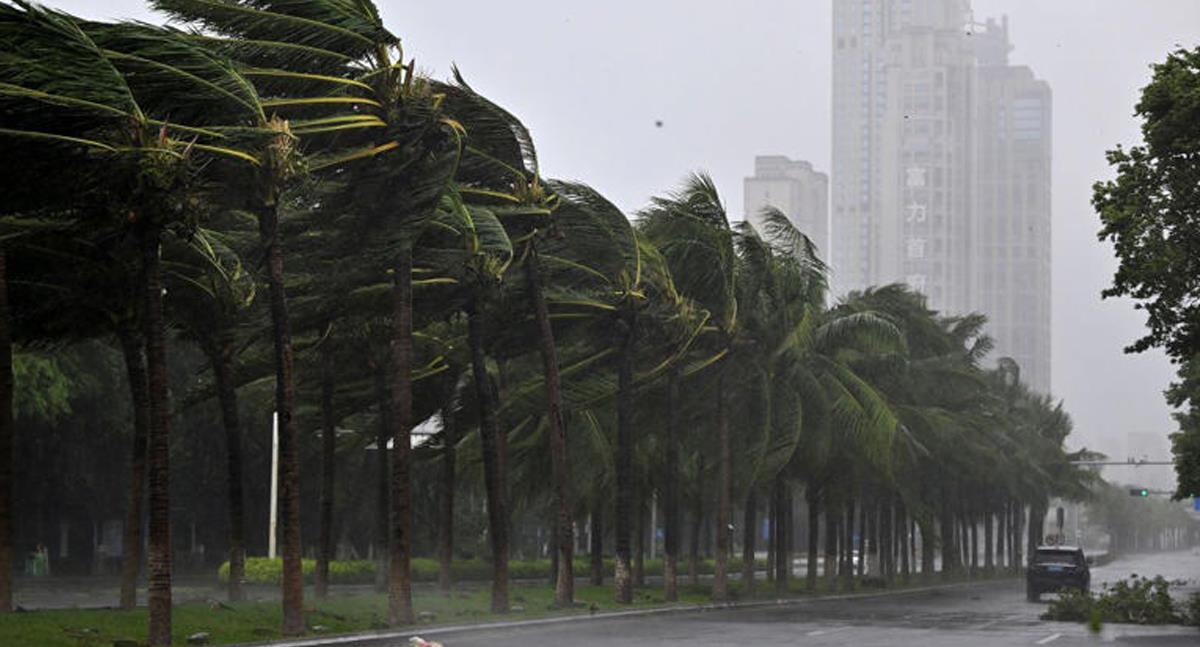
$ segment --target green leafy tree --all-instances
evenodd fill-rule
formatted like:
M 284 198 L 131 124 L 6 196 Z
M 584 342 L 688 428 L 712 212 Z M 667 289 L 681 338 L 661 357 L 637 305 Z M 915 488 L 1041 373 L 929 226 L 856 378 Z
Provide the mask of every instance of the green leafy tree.
M 1095 184 L 1093 203 L 1101 219 L 1100 239 L 1113 243 L 1119 262 L 1112 285 L 1102 293 L 1105 297 L 1126 296 L 1134 298 L 1136 307 L 1147 312 L 1147 334 L 1126 349 L 1135 353 L 1161 346 L 1175 362 L 1185 362 L 1200 352 L 1200 161 L 1200 48 L 1174 50 L 1163 63 L 1153 66 L 1154 73 L 1134 109 L 1142 121 L 1143 144 L 1109 151 L 1106 158 L 1116 172 L 1116 178 Z M 1193 426 L 1184 426 L 1174 442 L 1176 469 L 1181 487 L 1175 496 L 1186 496 L 1200 477 L 1195 466 L 1200 463 L 1200 441 L 1186 436 L 1196 433 Z

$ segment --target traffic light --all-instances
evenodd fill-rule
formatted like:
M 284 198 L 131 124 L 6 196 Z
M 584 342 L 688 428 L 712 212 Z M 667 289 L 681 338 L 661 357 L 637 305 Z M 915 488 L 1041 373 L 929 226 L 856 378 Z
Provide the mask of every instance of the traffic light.
M 1131 488 L 1128 493 L 1132 496 L 1145 497 L 1149 497 L 1149 490 L 1145 488 Z

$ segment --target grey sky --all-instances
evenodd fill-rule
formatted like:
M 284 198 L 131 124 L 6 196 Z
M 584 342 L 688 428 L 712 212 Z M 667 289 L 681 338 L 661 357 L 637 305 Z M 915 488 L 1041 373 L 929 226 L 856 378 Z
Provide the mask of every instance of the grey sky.
M 533 131 L 546 175 L 585 180 L 631 212 L 649 196 L 674 187 L 689 170 L 706 169 L 715 176 L 731 212 L 740 216 L 742 177 L 751 173 L 754 155 L 777 153 L 808 160 L 827 172 L 830 165 L 830 0 L 719 2 L 700 0 L 610 0 L 603 2 L 532 0 L 502 3 L 465 0 L 455 3 L 378 0 L 388 22 L 421 68 L 443 78 L 455 62 L 474 86 L 517 114 Z M 1097 221 L 1089 205 L 1091 182 L 1109 174 L 1102 154 L 1116 142 L 1136 142 L 1137 126 L 1131 115 L 1137 91 L 1149 79 L 1149 66 L 1175 47 L 1200 45 L 1200 3 L 1193 0 L 972 0 L 976 19 L 1009 14 L 1014 62 L 1029 64 L 1054 92 L 1053 386 L 1074 417 L 1078 442 L 1124 458 L 1126 431 L 1167 432 L 1174 428 L 1160 393 L 1174 375 L 1161 353 L 1127 356 L 1120 350 L 1141 333 L 1143 318 L 1126 303 L 1098 299 L 1116 264 L 1110 249 L 1095 240 Z M 89 16 L 152 18 L 139 0 L 58 0 L 47 4 Z M 1165 457 L 1165 444 L 1151 453 Z

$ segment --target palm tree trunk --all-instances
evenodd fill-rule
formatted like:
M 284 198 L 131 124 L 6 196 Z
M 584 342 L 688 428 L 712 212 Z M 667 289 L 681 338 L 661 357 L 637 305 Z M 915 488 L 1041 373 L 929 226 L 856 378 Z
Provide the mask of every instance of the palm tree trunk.
M 824 578 L 831 589 L 837 573 L 837 557 L 838 529 L 836 504 L 828 501 L 825 510 L 825 535 L 823 568 Z
M 598 503 L 592 511 L 590 523 L 590 544 L 589 549 L 591 585 L 596 586 L 603 585 L 604 570 L 603 557 L 603 521 L 602 506 Z
M 732 478 L 732 454 L 730 440 L 729 416 L 726 389 L 726 369 L 723 365 L 718 367 L 719 374 L 717 392 L 717 427 L 720 458 L 720 478 L 715 532 L 716 536 L 716 549 L 712 599 L 723 602 L 729 598 L 728 583 L 728 562 L 731 518 Z
M 866 564 L 865 573 L 870 576 L 877 576 L 880 571 L 880 549 L 881 545 L 880 528 L 881 519 L 880 506 L 876 504 L 870 506 L 870 511 L 864 520 L 863 527 L 863 547 L 861 561 Z M 867 510 L 868 506 L 864 505 L 862 509 Z
M 442 409 L 444 444 L 442 455 L 442 488 L 441 496 L 438 556 L 439 556 L 439 590 L 449 596 L 453 584 L 451 570 L 453 557 L 454 535 L 454 496 L 456 484 L 456 447 L 458 440 L 458 433 L 454 409 L 451 404 Z
M 815 590 L 817 579 L 817 568 L 820 521 L 820 500 L 817 491 L 809 486 L 806 490 L 806 497 L 808 505 L 808 527 L 806 575 L 806 586 L 809 591 Z
M 160 259 L 160 227 L 150 225 L 140 235 L 143 290 L 145 305 L 143 321 L 146 352 L 150 421 L 148 432 L 149 556 L 149 587 L 148 598 L 149 612 L 148 645 L 170 645 L 172 604 L 171 591 L 172 563 L 169 490 L 169 447 L 171 420 L 167 367 Z
M 279 429 L 279 479 L 278 502 L 280 531 L 282 538 L 283 571 L 281 585 L 283 618 L 282 631 L 285 636 L 301 635 L 305 629 L 303 610 L 303 580 L 301 567 L 300 495 L 299 435 L 294 415 L 293 354 L 283 272 L 283 256 L 278 234 L 278 220 L 277 205 L 271 204 L 263 207 L 259 214 L 260 234 L 266 253 L 276 375 L 275 403 Z
M 775 482 L 772 480 L 772 485 L 768 494 L 767 517 L 768 528 L 767 537 L 767 569 L 766 578 L 768 582 L 775 582 L 775 566 L 777 553 L 776 530 L 779 522 L 778 517 L 778 511 L 777 498 L 775 494 Z
M 128 379 L 134 418 L 134 428 L 129 497 L 125 526 L 123 530 L 120 605 L 121 609 L 130 610 L 136 607 L 137 599 L 136 591 L 142 558 L 142 530 L 145 502 L 147 440 L 150 421 L 148 382 L 145 362 L 144 345 L 141 335 L 136 329 L 122 328 L 118 333 Z M 233 573 L 231 561 L 231 579 Z
M 933 526 L 933 520 L 926 515 L 920 522 L 921 550 L 921 565 L 922 579 L 926 581 L 931 581 L 934 574 L 935 566 L 935 532 Z
M 391 533 L 388 590 L 389 623 L 394 625 L 414 623 L 415 618 L 412 601 L 410 560 L 412 547 L 412 499 L 410 469 L 412 414 L 413 323 L 412 264 L 412 250 L 407 244 L 402 244 L 396 258 L 393 277 L 392 347 L 391 358 L 391 399 L 395 424 L 392 435 L 391 494 Z
M 847 503 L 845 520 L 846 524 L 844 538 L 844 567 L 842 570 L 843 577 L 848 587 L 852 590 L 854 589 L 854 542 L 856 518 L 856 500 L 852 497 Z
M 990 576 L 994 571 L 994 554 L 993 550 L 994 546 L 993 537 L 993 516 L 990 510 L 986 510 L 983 514 L 984 530 L 984 570 L 986 574 Z
M 906 583 L 909 581 L 911 569 L 910 558 L 910 544 L 912 537 L 910 531 L 910 526 L 905 506 L 902 500 L 897 507 L 897 523 L 899 531 L 899 535 L 900 569 L 903 582 Z
M 548 581 L 551 586 L 557 585 L 557 576 L 559 569 L 559 553 L 557 531 L 557 519 L 555 511 L 550 522 L 550 526 L 548 532 L 548 548 L 547 552 L 550 560 L 550 567 L 548 575 Z
M 791 571 L 790 564 L 790 546 L 789 531 L 790 517 L 788 510 L 790 502 L 783 479 L 777 475 L 774 486 L 773 493 L 776 521 L 773 525 L 772 531 L 775 547 L 775 559 L 774 563 L 775 575 L 775 587 L 777 594 L 782 595 L 788 591 Z
M 632 363 L 633 321 L 625 322 L 628 327 L 621 342 L 618 371 L 617 412 L 617 431 L 615 465 L 616 474 L 615 567 L 614 581 L 616 602 L 623 604 L 632 603 L 632 577 L 630 559 L 630 544 L 633 478 L 632 472 L 633 376 Z
M 1007 502 L 1002 502 L 999 509 L 996 514 L 997 518 L 997 528 L 995 552 L 996 554 L 996 565 L 998 570 L 1004 571 L 1009 562 L 1007 551 L 1008 523 L 1008 513 Z
M 1013 544 L 1014 554 L 1013 567 L 1014 573 L 1019 574 L 1023 572 L 1024 564 L 1021 538 L 1025 527 L 1025 513 L 1024 504 L 1019 502 L 1014 502 Z
M 672 366 L 669 370 L 667 378 L 666 433 L 664 440 L 665 450 L 665 463 L 663 479 L 664 539 L 664 599 L 668 602 L 675 602 L 678 598 L 677 570 L 679 546 L 679 530 L 678 469 L 678 428 L 679 384 L 680 376 L 678 367 Z
M 13 398 L 14 388 L 12 339 L 8 301 L 8 291 L 6 254 L 0 250 L 0 614 L 12 611 L 13 573 L 12 519 L 13 499 L 13 445 L 14 441 Z
M 233 373 L 234 346 L 232 339 L 223 339 L 210 351 L 210 362 L 213 367 L 225 434 L 227 465 L 227 488 L 230 541 L 229 550 L 229 571 L 228 596 L 231 601 L 243 600 L 242 584 L 245 568 L 245 552 L 242 448 L 237 396 Z
M 492 549 L 493 575 L 491 598 L 492 611 L 498 613 L 508 613 L 508 519 L 505 477 L 505 444 L 498 425 L 491 381 L 487 371 L 484 343 L 482 314 L 478 302 L 470 306 L 468 318 L 468 333 L 474 380 L 479 405 L 481 441 L 484 465 L 490 540 Z
M 868 552 L 867 549 L 867 540 L 869 535 L 868 524 L 868 511 L 869 507 L 864 497 L 864 500 L 859 508 L 859 539 L 858 560 L 855 566 L 855 575 L 860 578 L 864 575 Z
M 794 499 L 790 488 L 785 483 L 782 488 L 783 496 L 783 503 L 781 511 L 782 521 L 781 525 L 782 535 L 782 550 L 783 580 L 786 591 L 793 573 L 793 561 L 792 554 L 795 542 L 794 523 Z
M 971 564 L 971 572 L 973 577 L 979 575 L 978 544 L 978 527 L 977 520 L 973 514 L 968 516 L 970 540 Z
M 744 509 L 743 532 L 742 578 L 744 593 L 745 597 L 753 597 L 755 586 L 755 564 L 757 521 L 757 502 L 755 489 L 751 487 L 748 492 Z
M 961 561 L 962 571 L 970 578 L 971 572 L 970 543 L 969 521 L 967 512 L 962 512 L 956 516 L 959 535 L 959 553 L 961 557 Z
M 699 568 L 701 533 L 703 521 L 703 512 L 701 504 L 698 501 L 694 508 L 691 520 L 688 563 L 688 582 L 689 586 L 695 587 L 699 585 Z
M 943 499 L 940 522 L 942 555 L 942 572 L 944 577 L 948 577 L 954 572 L 956 565 L 955 555 L 956 549 L 956 540 L 954 534 L 954 522 L 948 502 Z
M 890 501 L 886 501 L 881 507 L 880 533 L 881 541 L 882 572 L 889 586 L 893 581 L 896 570 L 895 550 L 897 541 L 896 522 L 894 515 L 894 509 Z
M 637 513 L 637 537 L 633 568 L 634 587 L 645 587 L 645 557 L 647 525 L 647 509 L 645 500 L 639 500 L 636 505 Z
M 388 447 L 394 425 L 393 418 L 393 409 L 386 371 L 381 368 L 375 372 L 376 397 L 379 410 L 379 422 L 376 434 L 376 469 L 375 554 L 376 566 L 375 587 L 378 592 L 385 592 L 388 586 L 390 533 L 391 529 L 391 489 Z
M 555 590 L 555 605 L 567 608 L 573 604 L 574 582 L 573 564 L 574 554 L 574 541 L 570 484 L 570 473 L 562 409 L 561 380 L 559 370 L 556 345 L 541 282 L 540 268 L 537 258 L 536 249 L 532 249 L 526 261 L 526 272 L 530 296 L 533 302 L 539 333 L 539 348 L 542 360 L 547 400 L 547 413 L 554 494 L 557 511 L 555 534 L 559 557 Z
M 335 488 L 335 471 L 336 435 L 334 405 L 334 375 L 332 351 L 322 349 L 320 352 L 321 370 L 322 452 L 322 478 L 320 508 L 320 524 L 319 549 L 316 567 L 314 592 L 317 598 L 327 597 L 330 581 L 330 564 L 334 556 L 333 535 L 334 520 L 333 515 Z

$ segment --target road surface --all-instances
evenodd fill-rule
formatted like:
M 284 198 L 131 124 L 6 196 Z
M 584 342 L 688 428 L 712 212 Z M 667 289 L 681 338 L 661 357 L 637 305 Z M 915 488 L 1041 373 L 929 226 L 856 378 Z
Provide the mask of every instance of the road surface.
M 921 647 L 1013 645 L 1079 645 L 1108 643 L 1142 645 L 1200 645 L 1200 629 L 1181 627 L 1106 626 L 1099 635 L 1092 635 L 1083 625 L 1039 620 L 1048 603 L 1026 603 L 1022 582 L 1010 580 L 942 589 L 834 600 L 810 601 L 786 606 L 653 615 L 448 633 L 428 636 L 450 647 L 477 647 L 518 644 L 522 647 L 666 645 L 690 646 L 769 645 L 841 645 L 868 646 L 917 645 Z M 1172 580 L 1184 580 L 1183 591 L 1200 589 L 1200 555 L 1171 553 L 1130 557 L 1092 570 L 1094 587 L 1136 573 L 1142 575 L 1162 574 Z

